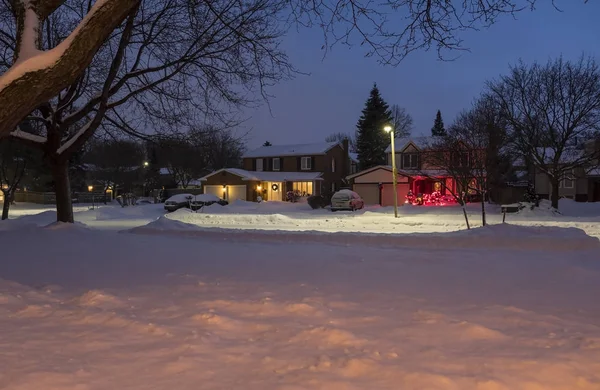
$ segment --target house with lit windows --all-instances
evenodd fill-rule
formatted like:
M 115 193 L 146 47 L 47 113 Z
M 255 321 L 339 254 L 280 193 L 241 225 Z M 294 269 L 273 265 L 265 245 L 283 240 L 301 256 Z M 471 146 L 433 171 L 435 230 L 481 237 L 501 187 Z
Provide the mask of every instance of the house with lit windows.
M 396 185 L 398 204 L 405 203 L 408 193 L 429 195 L 433 193 L 438 193 L 444 196 L 459 189 L 450 174 L 439 167 L 433 166 L 428 162 L 427 153 L 432 153 L 431 147 L 437 143 L 435 137 L 407 137 L 395 139 L 395 155 L 397 171 Z M 348 179 L 354 191 L 362 197 L 366 204 L 388 206 L 394 205 L 393 193 L 392 154 L 391 145 L 386 150 L 387 165 L 378 166 L 349 175 Z M 457 164 L 464 164 L 468 166 L 470 162 L 468 154 L 458 156 Z
M 352 162 L 349 153 L 347 141 L 340 142 L 291 145 L 279 145 L 263 146 L 248 152 L 243 156 L 242 168 L 226 168 L 215 171 L 200 179 L 205 193 L 213 194 L 229 201 L 238 200 L 256 201 L 260 199 L 270 201 L 285 201 L 289 192 L 299 197 L 304 197 L 334 192 L 345 186 L 345 178 L 350 172 Z

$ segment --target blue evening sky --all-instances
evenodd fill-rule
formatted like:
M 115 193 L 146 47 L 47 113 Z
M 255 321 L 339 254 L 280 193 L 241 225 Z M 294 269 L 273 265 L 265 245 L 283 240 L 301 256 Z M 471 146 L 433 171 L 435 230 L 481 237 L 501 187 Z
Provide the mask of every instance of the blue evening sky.
M 397 104 L 405 107 L 414 119 L 414 134 L 429 134 L 436 111 L 440 108 L 446 126 L 450 124 L 458 112 L 469 107 L 474 98 L 479 95 L 486 81 L 507 72 L 509 65 L 521 59 L 527 62 L 538 61 L 544 62 L 561 54 L 568 59 L 577 59 L 583 52 L 597 58 L 600 48 L 600 2 L 592 1 L 587 5 L 581 0 L 558 0 L 562 13 L 550 7 L 550 0 L 540 0 L 536 11 L 519 13 L 516 20 L 506 16 L 490 29 L 462 34 L 464 45 L 472 51 L 460 53 L 460 58 L 451 62 L 438 61 L 435 51 L 413 53 L 397 67 L 388 67 L 378 64 L 375 58 L 364 58 L 365 48 L 337 46 L 323 59 L 321 31 L 304 29 L 290 32 L 283 43 L 295 67 L 311 75 L 299 75 L 293 80 L 284 82 L 269 90 L 275 96 L 270 100 L 271 111 L 265 106 L 245 113 L 252 118 L 244 125 L 251 130 L 247 146 L 254 149 L 268 139 L 273 144 L 322 142 L 327 135 L 334 132 L 354 133 L 356 124 L 373 82 L 377 83 L 384 98 L 390 105 Z

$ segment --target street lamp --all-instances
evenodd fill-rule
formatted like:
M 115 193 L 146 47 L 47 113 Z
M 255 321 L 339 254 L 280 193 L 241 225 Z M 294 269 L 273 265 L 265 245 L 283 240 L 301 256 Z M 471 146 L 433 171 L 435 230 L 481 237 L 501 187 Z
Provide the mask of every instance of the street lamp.
M 144 161 L 143 165 L 144 167 L 148 167 L 149 166 L 149 162 L 148 161 Z
M 394 207 L 394 214 L 395 218 L 398 218 L 398 210 L 397 187 L 397 172 L 395 158 L 395 143 L 394 145 L 395 137 L 392 125 L 387 125 L 384 127 L 384 131 L 390 134 L 391 142 L 392 165 L 393 181 L 393 185 Z
M 93 190 L 93 185 L 89 185 L 88 187 L 88 191 L 91 193 L 92 197 L 92 209 L 96 208 L 95 207 L 95 202 Z

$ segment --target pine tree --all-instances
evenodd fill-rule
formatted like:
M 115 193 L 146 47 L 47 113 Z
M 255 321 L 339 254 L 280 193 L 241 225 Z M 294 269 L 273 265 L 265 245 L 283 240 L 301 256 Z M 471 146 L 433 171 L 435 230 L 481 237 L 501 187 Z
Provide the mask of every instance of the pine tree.
M 264 141 L 266 142 L 262 145 L 265 147 L 268 147 L 273 145 L 268 141 Z
M 438 110 L 436 116 L 434 123 L 434 125 L 431 131 L 432 136 L 444 136 L 447 134 L 445 129 L 440 110 Z
M 361 169 L 367 169 L 374 166 L 386 164 L 386 155 L 385 151 L 389 144 L 389 135 L 383 130 L 385 126 L 392 123 L 393 119 L 388 105 L 381 96 L 376 84 L 374 84 L 357 125 L 356 140 L 356 148 L 358 155 L 359 164 Z

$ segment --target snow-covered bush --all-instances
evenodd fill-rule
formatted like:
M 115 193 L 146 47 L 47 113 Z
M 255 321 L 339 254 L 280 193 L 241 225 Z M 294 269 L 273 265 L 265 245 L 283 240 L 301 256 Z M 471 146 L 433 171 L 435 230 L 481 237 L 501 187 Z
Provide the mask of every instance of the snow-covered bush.
M 329 201 L 324 197 L 320 195 L 314 195 L 307 198 L 307 202 L 312 209 L 317 209 L 326 207 L 329 203 Z

